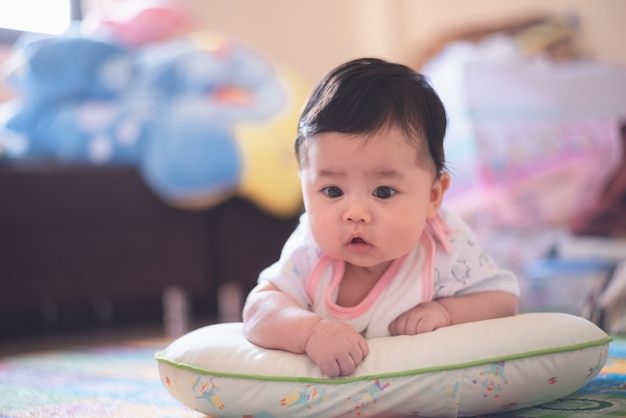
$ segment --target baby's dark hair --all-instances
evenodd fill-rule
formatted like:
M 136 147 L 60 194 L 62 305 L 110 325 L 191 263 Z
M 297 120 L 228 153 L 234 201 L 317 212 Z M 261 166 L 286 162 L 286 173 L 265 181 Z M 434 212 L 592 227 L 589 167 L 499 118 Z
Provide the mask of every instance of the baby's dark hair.
M 447 122 L 445 110 L 440 98 L 430 85 L 424 76 L 405 66 L 374 58 L 363 58 L 353 60 L 339 66 L 326 75 L 314 88 L 301 114 L 295 146 L 298 161 L 302 162 L 302 147 L 307 137 L 326 132 L 337 132 L 347 134 L 373 134 L 385 128 L 400 128 L 416 149 L 421 162 L 426 163 L 433 162 L 437 177 L 445 168 L 445 159 L 443 143 Z M 424 153 L 421 138 L 425 138 L 428 145 L 428 153 Z

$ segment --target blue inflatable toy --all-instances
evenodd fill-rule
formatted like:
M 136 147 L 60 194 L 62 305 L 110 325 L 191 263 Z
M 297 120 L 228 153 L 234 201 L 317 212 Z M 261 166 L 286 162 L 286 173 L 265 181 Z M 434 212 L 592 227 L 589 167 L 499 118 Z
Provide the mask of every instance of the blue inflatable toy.
M 135 166 L 151 189 L 165 201 L 178 206 L 190 208 L 207 208 L 235 194 L 251 199 L 262 208 L 280 216 L 293 216 L 301 209 L 301 202 L 297 166 L 292 150 L 296 131 L 298 114 L 309 90 L 307 84 L 295 74 L 269 61 L 251 48 L 223 34 L 207 32 L 191 32 L 175 37 L 132 44 L 120 42 L 110 30 L 102 37 L 102 31 L 89 35 L 75 28 L 64 35 L 51 37 L 26 35 L 17 42 L 11 55 L 7 82 L 18 94 L 14 101 L 3 105 L 0 123 L 0 149 L 6 149 L 3 158 L 43 158 L 99 165 L 129 164 Z M 155 15 L 162 17 L 167 8 Z

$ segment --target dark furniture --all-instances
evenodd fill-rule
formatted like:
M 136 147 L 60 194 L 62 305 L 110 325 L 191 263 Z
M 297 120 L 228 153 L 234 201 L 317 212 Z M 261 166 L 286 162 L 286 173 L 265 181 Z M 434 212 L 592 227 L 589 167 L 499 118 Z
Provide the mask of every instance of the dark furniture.
M 206 210 L 197 211 L 175 208 L 160 201 L 146 186 L 133 167 L 98 167 L 23 161 L 0 162 L 0 339 L 143 323 L 158 323 L 163 319 L 162 294 L 166 287 L 173 285 L 182 287 L 190 297 L 192 315 L 199 317 L 217 315 L 217 290 L 226 281 L 236 282 L 244 293 L 254 286 L 258 272 L 277 258 L 284 242 L 297 223 L 297 214 L 286 220 L 262 211 L 246 199 L 233 198 Z

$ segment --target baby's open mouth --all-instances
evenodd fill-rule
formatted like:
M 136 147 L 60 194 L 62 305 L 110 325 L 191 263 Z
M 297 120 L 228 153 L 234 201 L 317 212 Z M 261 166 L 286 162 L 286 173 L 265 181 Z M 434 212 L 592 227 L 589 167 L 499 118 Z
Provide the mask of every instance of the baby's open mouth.
M 365 239 L 359 236 L 353 236 L 349 242 L 348 247 L 350 250 L 359 254 L 364 254 L 372 248 L 371 244 Z

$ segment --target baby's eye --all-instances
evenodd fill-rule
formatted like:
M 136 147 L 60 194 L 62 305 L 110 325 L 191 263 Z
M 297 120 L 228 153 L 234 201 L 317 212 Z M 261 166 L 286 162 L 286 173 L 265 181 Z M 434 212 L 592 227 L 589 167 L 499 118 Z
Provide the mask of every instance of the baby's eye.
M 397 191 L 390 187 L 386 186 L 380 186 L 375 189 L 373 193 L 374 196 L 381 199 L 387 199 L 391 197 L 397 193 Z
M 343 191 L 339 188 L 335 186 L 329 186 L 323 188 L 322 191 L 327 197 L 332 198 L 337 198 L 343 195 Z

